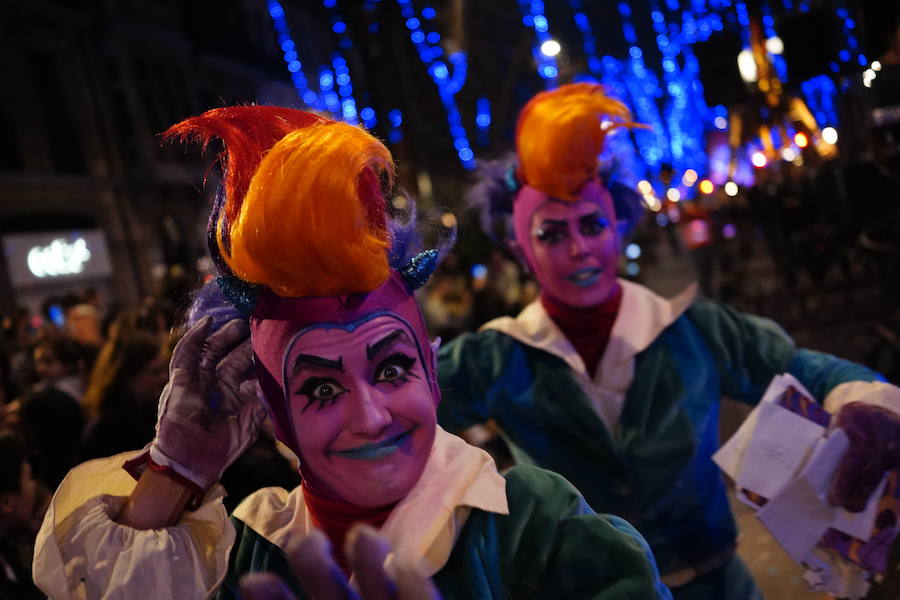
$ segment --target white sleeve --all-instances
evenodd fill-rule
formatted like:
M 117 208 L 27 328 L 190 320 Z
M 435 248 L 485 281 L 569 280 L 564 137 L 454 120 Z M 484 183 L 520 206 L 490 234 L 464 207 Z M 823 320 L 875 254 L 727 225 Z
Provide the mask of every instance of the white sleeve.
M 33 569 L 35 584 L 53 600 L 110 599 L 150 597 L 164 600 L 206 598 L 213 596 L 226 574 L 230 550 L 234 542 L 235 532 L 222 502 L 225 490 L 217 484 L 207 495 L 199 509 L 185 514 L 176 526 L 153 530 L 138 530 L 113 522 L 136 483 L 120 466 L 132 452 L 79 465 L 68 474 L 53 497 L 36 541 Z

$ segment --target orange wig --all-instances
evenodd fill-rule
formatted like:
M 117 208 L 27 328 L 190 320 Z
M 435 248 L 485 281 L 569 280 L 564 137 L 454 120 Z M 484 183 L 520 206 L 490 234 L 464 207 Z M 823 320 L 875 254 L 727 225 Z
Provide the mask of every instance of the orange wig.
M 299 110 L 261 106 L 240 106 L 212 110 L 177 124 L 166 132 L 166 137 L 198 137 L 205 145 L 213 138 L 221 138 L 226 146 L 221 159 L 225 172 L 225 203 L 214 226 L 217 246 L 227 266 L 241 280 L 266 286 L 279 295 L 287 297 L 338 296 L 374 290 L 387 279 L 389 239 L 381 183 L 392 184 L 394 169 L 392 156 L 382 143 L 361 128 L 334 121 Z
M 639 126 L 630 120 L 630 112 L 624 104 L 606 95 L 599 84 L 576 83 L 562 86 L 556 89 L 539 93 L 530 100 L 521 111 L 516 128 L 516 147 L 519 167 L 516 174 L 520 182 L 531 186 L 552 197 L 575 202 L 582 185 L 598 176 L 599 158 L 607 134 L 614 128 Z

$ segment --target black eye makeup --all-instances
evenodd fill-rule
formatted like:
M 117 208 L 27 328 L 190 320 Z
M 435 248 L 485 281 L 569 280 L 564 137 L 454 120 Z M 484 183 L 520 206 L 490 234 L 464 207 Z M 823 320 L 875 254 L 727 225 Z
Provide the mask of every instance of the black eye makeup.
M 545 244 L 553 245 L 565 240 L 568 236 L 567 228 L 556 225 L 544 225 L 535 231 L 535 236 L 538 241 Z
M 379 363 L 375 370 L 374 383 L 389 383 L 396 387 L 398 387 L 412 378 L 420 378 L 415 374 L 411 370 L 417 360 L 413 357 L 400 352 L 397 352 L 392 354 Z
M 315 408 L 317 411 L 333 404 L 343 395 L 348 392 L 336 379 L 329 377 L 310 377 L 304 381 L 300 387 L 295 393 L 306 396 L 308 400 L 301 412 L 305 412 L 312 404 L 318 404 Z
M 603 216 L 598 213 L 594 213 L 583 217 L 579 220 L 580 230 L 582 235 L 591 236 L 601 235 L 609 226 L 609 221 Z

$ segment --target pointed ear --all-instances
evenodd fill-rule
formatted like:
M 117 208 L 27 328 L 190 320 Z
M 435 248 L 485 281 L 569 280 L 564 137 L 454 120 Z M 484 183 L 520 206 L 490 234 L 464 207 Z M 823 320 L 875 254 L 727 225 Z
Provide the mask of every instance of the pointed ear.
M 506 247 L 515 258 L 527 274 L 532 274 L 533 271 L 528 263 L 524 252 L 519 242 L 511 237 L 505 240 Z
M 437 335 L 430 343 L 431 348 L 434 356 L 436 357 L 442 343 L 442 339 Z
M 429 342 L 431 348 L 432 354 L 432 372 L 434 377 L 437 378 L 438 366 L 438 352 L 440 348 L 442 339 L 438 336 Z M 437 381 L 435 381 L 435 386 L 437 386 Z M 437 406 L 437 403 L 434 405 Z

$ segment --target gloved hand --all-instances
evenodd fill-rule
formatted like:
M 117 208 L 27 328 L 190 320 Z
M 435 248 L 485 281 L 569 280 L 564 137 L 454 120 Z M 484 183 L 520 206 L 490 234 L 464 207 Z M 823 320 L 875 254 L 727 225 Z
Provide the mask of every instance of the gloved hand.
M 845 431 L 850 442 L 846 453 L 836 469 L 829 492 L 829 500 L 833 505 L 842 506 L 851 512 L 861 512 L 886 471 L 900 467 L 900 416 L 883 408 L 858 402 L 853 402 L 843 406 L 834 418 L 834 424 Z
M 169 380 L 160 397 L 155 437 L 149 447 L 149 467 L 155 470 L 163 471 L 190 488 L 199 496 L 220 479 L 222 473 L 255 438 L 266 413 L 258 397 L 247 321 L 234 319 L 209 336 L 212 319 L 207 316 L 192 327 L 178 343 L 170 360 Z M 133 475 L 136 465 L 126 464 L 125 468 Z
M 347 554 L 356 584 L 351 586 L 332 557 L 330 543 L 321 531 L 315 530 L 298 543 L 288 548 L 288 560 L 296 577 L 309 597 L 322 600 L 438 600 L 440 595 L 429 578 L 425 577 L 415 566 L 394 559 L 386 569 L 385 561 L 390 551 L 389 543 L 376 531 L 368 525 L 356 524 L 347 536 Z M 296 600 L 295 596 L 279 577 L 271 573 L 254 573 L 243 576 L 239 583 L 242 597 L 252 600 Z

